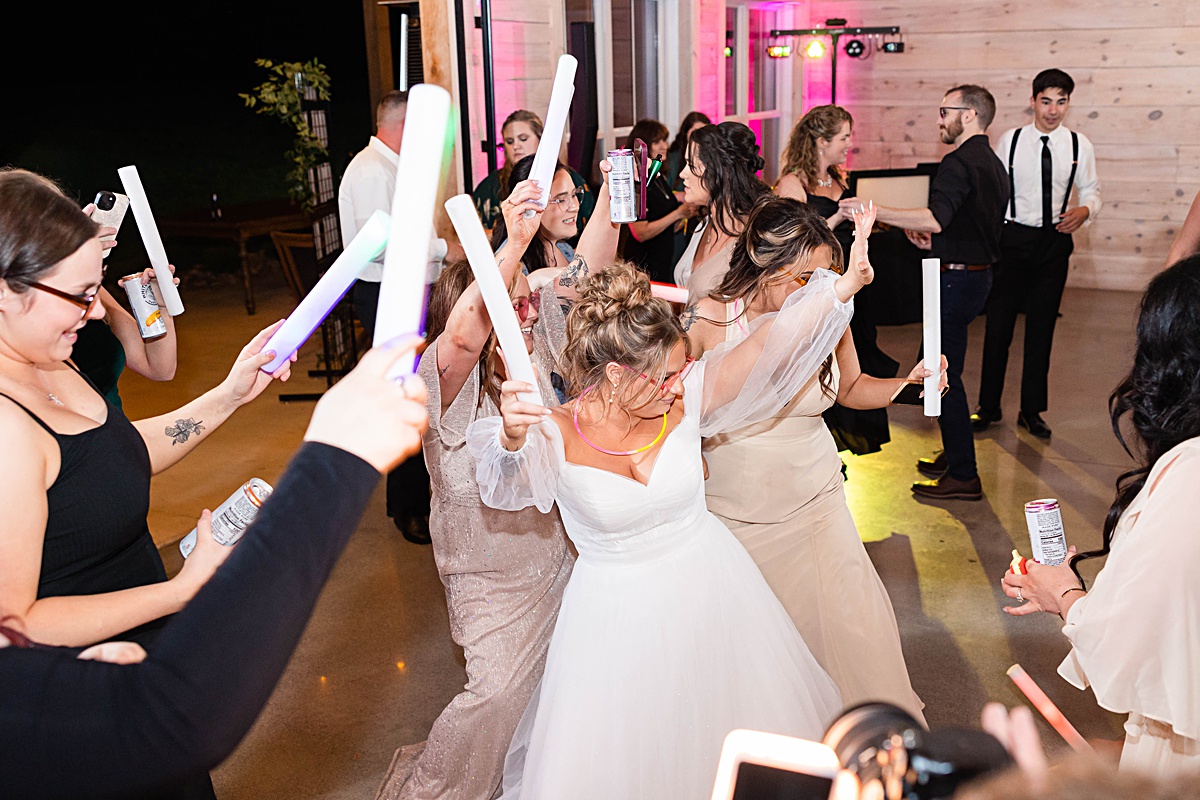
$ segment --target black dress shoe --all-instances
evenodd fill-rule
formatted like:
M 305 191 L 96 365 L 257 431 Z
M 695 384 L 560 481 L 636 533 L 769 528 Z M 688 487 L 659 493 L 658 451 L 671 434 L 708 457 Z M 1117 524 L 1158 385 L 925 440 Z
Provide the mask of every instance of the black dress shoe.
M 912 486 L 912 491 L 915 496 L 927 499 L 938 500 L 948 500 L 952 499 L 976 501 L 983 499 L 983 492 L 981 482 L 978 476 L 968 481 L 957 480 L 947 475 L 936 480 L 916 482 Z
M 917 469 L 921 474 L 931 478 L 939 478 L 944 475 L 947 469 L 947 463 L 944 451 L 937 451 L 933 458 L 920 458 L 917 463 Z
M 424 517 L 420 518 L 408 517 L 404 518 L 394 517 L 393 522 L 407 541 L 420 545 L 431 545 L 431 538 L 428 526 L 428 519 Z
M 978 406 L 974 413 L 970 415 L 971 426 L 975 432 L 982 432 L 988 429 L 992 423 L 1002 421 L 1002 412 L 999 410 L 987 410 Z
M 1051 438 L 1052 432 L 1050 428 L 1042 419 L 1038 413 L 1033 413 L 1019 412 L 1017 420 L 1017 425 L 1027 430 L 1036 437 L 1047 440 Z

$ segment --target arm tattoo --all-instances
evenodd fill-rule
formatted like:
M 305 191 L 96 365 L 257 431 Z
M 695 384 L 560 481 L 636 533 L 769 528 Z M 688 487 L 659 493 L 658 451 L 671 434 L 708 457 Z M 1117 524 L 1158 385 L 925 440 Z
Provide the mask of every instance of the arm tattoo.
M 697 304 L 691 304 L 685 308 L 680 317 L 680 322 L 685 332 L 688 331 L 693 324 L 698 318 Z
M 589 272 L 589 268 L 586 261 L 582 255 L 576 254 L 560 276 L 558 282 L 561 287 L 570 288 L 576 286 L 578 282 L 586 278 Z
M 199 434 L 206 429 L 201 423 L 189 418 L 177 420 L 174 426 L 165 428 L 165 435 L 173 439 L 172 445 L 186 443 L 193 434 Z

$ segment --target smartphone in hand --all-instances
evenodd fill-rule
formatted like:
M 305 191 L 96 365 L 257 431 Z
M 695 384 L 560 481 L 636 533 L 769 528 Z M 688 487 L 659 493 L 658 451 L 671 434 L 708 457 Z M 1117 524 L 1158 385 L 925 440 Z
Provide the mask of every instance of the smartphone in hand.
M 922 395 L 924 388 L 924 382 L 920 380 L 915 381 L 906 381 L 891 398 L 891 404 L 906 405 L 923 406 L 924 402 Z M 948 386 L 941 391 L 943 397 L 948 390 Z
M 101 226 L 119 229 L 129 206 L 129 200 L 126 195 L 105 190 L 98 192 L 93 202 L 95 206 L 90 218 Z M 110 241 L 116 238 L 116 233 L 103 237 L 101 241 Z M 106 249 L 102 256 L 106 259 L 111 249 Z

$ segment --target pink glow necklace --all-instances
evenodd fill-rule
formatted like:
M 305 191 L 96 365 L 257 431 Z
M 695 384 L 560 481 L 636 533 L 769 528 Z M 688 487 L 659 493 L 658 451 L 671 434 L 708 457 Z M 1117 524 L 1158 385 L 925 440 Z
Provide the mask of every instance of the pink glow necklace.
M 573 420 L 575 429 L 583 441 L 592 448 L 605 454 L 617 456 L 629 456 L 644 452 L 655 446 L 663 437 L 666 431 L 668 412 L 663 412 L 662 427 L 658 435 L 652 442 L 638 449 L 627 451 L 614 451 L 603 448 L 592 442 L 583 432 L 580 427 L 578 418 L 579 402 L 593 387 L 588 387 L 576 400 L 573 406 Z

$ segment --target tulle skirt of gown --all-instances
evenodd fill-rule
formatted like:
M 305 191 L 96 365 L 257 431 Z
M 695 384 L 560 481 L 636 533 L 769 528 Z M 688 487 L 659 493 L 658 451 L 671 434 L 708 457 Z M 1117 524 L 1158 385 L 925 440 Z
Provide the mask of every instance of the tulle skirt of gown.
M 689 518 L 675 523 L 671 541 L 637 559 L 612 560 L 581 553 L 565 593 L 540 690 L 518 728 L 506 765 L 504 800 L 699 800 L 710 797 L 723 738 L 734 728 L 748 728 L 816 739 L 842 708 L 836 688 L 812 656 L 745 549 L 700 503 Z
M 870 700 L 882 700 L 900 706 L 923 721 L 922 704 L 911 687 L 893 609 L 886 590 L 866 552 L 846 502 L 837 450 L 821 418 L 820 388 L 815 381 L 785 409 L 785 415 L 745 429 L 705 440 L 704 451 L 711 475 L 706 483 L 707 505 L 733 533 L 752 557 L 820 664 L 834 679 L 847 706 Z

